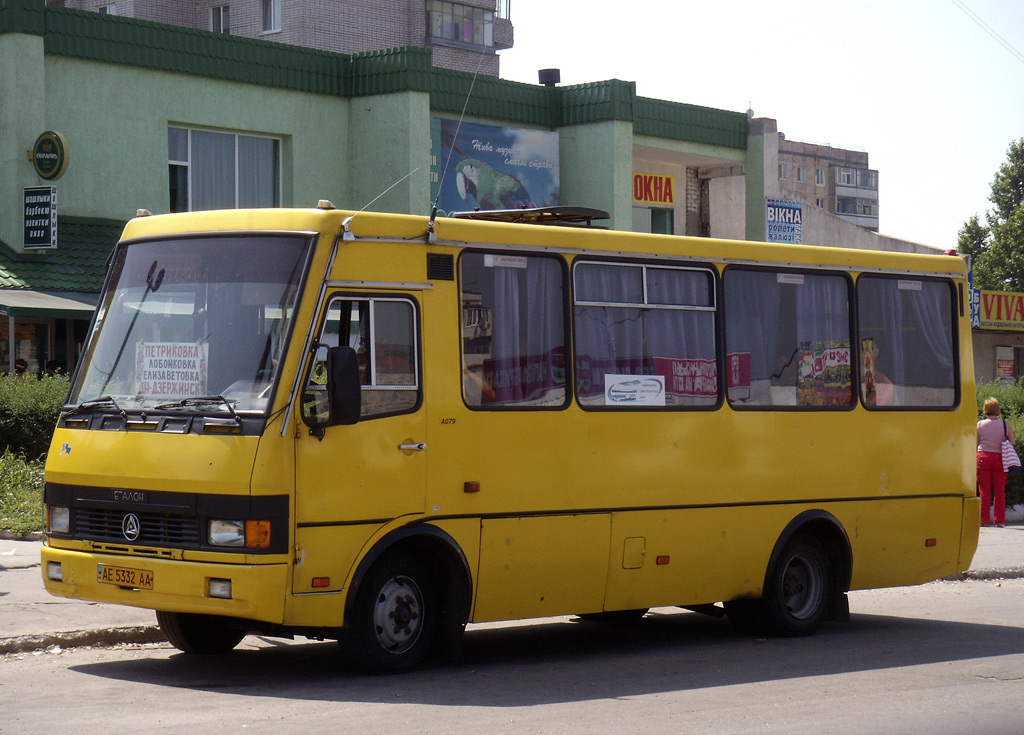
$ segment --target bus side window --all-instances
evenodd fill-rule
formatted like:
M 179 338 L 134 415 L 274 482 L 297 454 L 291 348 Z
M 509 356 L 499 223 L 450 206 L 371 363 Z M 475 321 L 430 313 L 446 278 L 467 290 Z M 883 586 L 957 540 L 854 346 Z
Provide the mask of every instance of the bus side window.
M 715 321 L 715 283 L 711 269 L 630 263 L 577 261 L 573 268 L 574 292 L 576 383 L 577 401 L 585 408 L 713 407 L 718 402 L 719 390 Z
M 864 406 L 882 408 L 951 408 L 958 403 L 958 378 L 956 374 L 954 315 L 956 303 L 951 282 L 935 279 L 918 279 L 877 276 L 861 276 L 857 283 L 859 342 L 861 349 L 861 396 Z
M 327 348 L 337 346 L 349 346 L 356 352 L 362 389 L 361 414 L 362 419 L 414 410 L 419 403 L 418 348 L 415 324 L 415 310 L 411 301 L 398 298 L 377 298 L 361 299 L 339 298 L 329 304 L 323 328 L 318 338 L 318 347 L 305 389 L 302 403 L 303 417 L 309 425 L 315 425 L 327 410 Z
M 726 314 L 725 332 L 728 397 L 732 407 L 849 408 L 854 402 L 851 333 L 851 281 L 842 273 L 821 273 L 730 267 L 725 270 L 723 285 Z
M 464 252 L 460 258 L 463 397 L 466 405 L 475 408 L 562 408 L 567 404 L 566 379 L 566 316 L 564 261 L 554 257 L 498 253 Z

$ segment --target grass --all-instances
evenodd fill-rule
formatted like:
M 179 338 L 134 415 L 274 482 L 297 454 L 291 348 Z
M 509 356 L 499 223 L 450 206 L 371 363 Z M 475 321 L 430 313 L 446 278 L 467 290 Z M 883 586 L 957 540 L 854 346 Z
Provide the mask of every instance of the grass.
M 20 455 L 5 451 L 0 457 L 0 529 L 18 534 L 40 531 L 44 523 L 42 497 L 43 478 L 42 480 L 43 460 L 27 461 Z

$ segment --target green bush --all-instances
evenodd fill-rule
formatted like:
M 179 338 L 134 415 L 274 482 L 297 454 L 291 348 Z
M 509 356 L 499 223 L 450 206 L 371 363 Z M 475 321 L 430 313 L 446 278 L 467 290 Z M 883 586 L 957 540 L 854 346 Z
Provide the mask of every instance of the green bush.
M 0 379 L 0 452 L 12 452 L 33 460 L 43 456 L 46 452 L 69 387 L 69 380 L 65 377 L 47 377 L 42 378 Z
M 976 385 L 977 412 L 979 419 L 983 416 L 983 402 L 990 397 L 994 397 L 1000 402 L 1001 414 L 1013 430 L 1017 453 L 1024 459 L 1024 382 L 1020 380 L 1010 383 L 995 381 Z M 1024 504 L 1024 473 L 1009 475 L 1006 491 L 1006 503 L 1008 507 Z
M 22 533 L 42 530 L 44 523 L 42 497 L 43 475 L 43 461 L 40 459 L 29 461 L 17 454 L 5 451 L 0 457 L 0 529 Z

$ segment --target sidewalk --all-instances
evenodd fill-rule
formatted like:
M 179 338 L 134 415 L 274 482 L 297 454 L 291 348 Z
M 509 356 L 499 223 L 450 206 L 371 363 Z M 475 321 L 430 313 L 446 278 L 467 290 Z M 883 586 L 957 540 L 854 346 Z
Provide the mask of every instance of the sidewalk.
M 40 564 L 41 541 L 0 540 L 0 654 L 42 650 L 54 646 L 65 648 L 86 645 L 109 645 L 117 643 L 139 643 L 164 641 L 163 637 L 156 625 L 155 613 L 151 610 L 73 600 L 49 595 L 43 586 Z M 979 546 L 970 570 L 951 579 L 991 579 L 1024 577 L 1024 524 L 1015 524 L 1002 528 L 981 528 Z

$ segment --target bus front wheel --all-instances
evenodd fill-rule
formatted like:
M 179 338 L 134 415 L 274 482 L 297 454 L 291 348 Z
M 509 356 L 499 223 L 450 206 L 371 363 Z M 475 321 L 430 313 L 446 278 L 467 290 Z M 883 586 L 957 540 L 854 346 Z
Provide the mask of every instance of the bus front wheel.
M 170 643 L 181 651 L 191 654 L 217 654 L 229 652 L 246 636 L 247 630 L 233 619 L 219 616 L 157 611 L 156 616 L 160 629 Z
M 373 673 L 399 673 L 421 666 L 429 659 L 438 628 L 437 600 L 432 576 L 426 565 L 413 555 L 402 552 L 393 552 L 385 555 L 373 565 L 359 587 L 348 624 L 347 635 L 342 642 L 355 665 Z

